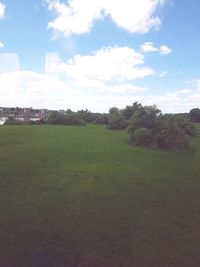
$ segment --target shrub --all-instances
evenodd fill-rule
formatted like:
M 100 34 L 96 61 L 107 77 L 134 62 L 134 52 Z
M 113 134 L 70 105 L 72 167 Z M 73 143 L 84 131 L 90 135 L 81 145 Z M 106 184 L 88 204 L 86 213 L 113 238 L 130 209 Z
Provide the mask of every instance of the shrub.
M 81 126 L 85 125 L 85 123 L 78 115 L 78 114 L 72 112 L 68 112 L 66 115 L 60 112 L 56 111 L 55 111 L 51 113 L 47 121 L 47 123 L 55 125 L 76 125 Z
M 4 124 L 5 125 L 22 125 L 23 122 L 21 121 L 16 120 L 14 117 L 10 116 L 6 119 L 6 120 Z
M 169 149 L 174 150 L 183 150 L 183 149 L 188 147 L 189 145 L 189 140 L 190 140 L 189 136 L 185 134 L 183 130 L 176 126 L 172 129 L 162 129 L 160 134 L 158 135 L 157 136 L 157 140 L 156 145 L 157 143 L 157 148 Z
M 65 124 L 65 115 L 62 113 L 57 111 L 53 111 L 49 116 L 47 122 L 50 124 L 58 125 L 61 124 Z
M 184 130 L 182 131 L 186 132 L 184 133 L 192 137 L 194 137 L 196 134 L 196 129 L 194 123 L 191 122 L 189 118 L 183 116 L 179 116 L 178 118 L 177 116 L 177 122 L 180 128 Z
M 191 110 L 190 109 L 189 115 L 192 121 L 196 123 L 200 123 L 200 109 L 199 108 L 195 108 Z
M 126 129 L 128 125 L 128 121 L 125 118 L 122 113 L 118 108 L 114 107 L 109 110 L 109 121 L 108 119 L 109 124 L 109 128 L 115 130 Z
M 152 141 L 152 134 L 153 134 L 151 129 L 143 128 L 139 128 L 135 130 L 131 136 L 131 141 L 135 142 L 138 145 L 142 145 L 147 146 L 151 145 Z
M 65 118 L 65 120 L 63 124 L 66 125 L 73 125 L 84 126 L 85 124 L 84 120 L 80 118 L 77 114 L 69 114 L 71 115 L 66 115 Z
M 130 136 L 131 141 L 137 144 L 155 148 L 175 150 L 182 150 L 188 147 L 190 139 L 194 136 L 196 132 L 194 124 L 185 116 L 173 115 L 162 115 L 160 111 L 154 106 L 150 107 L 143 107 L 133 115 L 129 122 L 128 132 Z
M 125 119 L 121 114 L 115 113 L 111 115 L 110 114 L 109 123 L 109 128 L 115 130 L 126 129 L 128 125 L 128 121 L 126 120 Z

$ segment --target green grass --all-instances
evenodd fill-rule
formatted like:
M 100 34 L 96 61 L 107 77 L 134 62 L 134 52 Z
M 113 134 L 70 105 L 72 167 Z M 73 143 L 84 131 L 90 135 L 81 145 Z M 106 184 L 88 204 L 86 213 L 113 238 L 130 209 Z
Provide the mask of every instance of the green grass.
M 196 137 L 192 144 L 193 148 L 189 152 L 177 153 L 149 150 L 129 145 L 128 135 L 122 131 L 111 131 L 102 126 L 73 127 L 51 126 L 1 126 L 0 131 L 0 267 L 59 267 L 63 266 L 76 267 L 184 267 L 199 266 L 200 258 L 200 136 Z

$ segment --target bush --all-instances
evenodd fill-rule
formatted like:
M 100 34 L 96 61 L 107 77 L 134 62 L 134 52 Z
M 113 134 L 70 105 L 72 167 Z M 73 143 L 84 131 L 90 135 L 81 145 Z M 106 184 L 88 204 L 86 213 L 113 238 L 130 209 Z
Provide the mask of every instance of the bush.
M 66 125 L 73 125 L 84 126 L 85 124 L 84 120 L 83 120 L 76 114 L 71 114 L 66 116 L 65 115 L 65 120 L 63 124 Z
M 108 125 L 108 114 L 104 113 L 103 114 L 99 113 L 93 113 L 86 109 L 87 110 L 81 110 L 76 113 L 76 116 L 77 114 L 79 118 L 88 123 L 98 124 L 107 125 Z
M 139 129 L 135 130 L 131 136 L 131 141 L 135 142 L 138 145 L 142 145 L 146 146 L 151 145 L 152 141 L 152 134 L 153 134 L 151 129 L 143 128 L 137 128 Z
M 183 150 L 183 149 L 188 147 L 190 139 L 188 135 L 185 134 L 183 130 L 178 127 L 175 126 L 172 132 L 172 129 L 162 129 L 160 134 L 157 134 L 157 138 L 156 147 L 158 148 L 176 150 Z
M 196 123 L 200 123 L 200 109 L 199 108 L 195 108 L 191 110 L 190 109 L 189 115 L 191 120 Z
M 186 116 L 172 115 L 162 115 L 158 109 L 154 106 L 150 107 L 143 107 L 133 115 L 129 122 L 128 132 L 130 136 L 131 141 L 137 144 L 160 149 L 181 150 L 188 147 L 190 139 L 196 134 L 195 126 Z
M 126 129 L 128 125 L 128 121 L 120 114 L 114 113 L 116 114 L 112 114 L 109 119 L 109 127 L 110 129 L 117 130 Z
M 56 111 L 55 111 L 51 113 L 47 121 L 47 123 L 55 125 L 76 125 L 81 126 L 85 125 L 85 123 L 76 113 L 70 112 L 69 114 L 69 111 L 66 115 L 60 112 Z
M 179 116 L 175 115 L 176 120 L 178 125 L 185 133 L 186 134 L 192 137 L 194 137 L 196 134 L 196 129 L 194 123 L 192 123 L 190 119 L 188 118 L 190 117 L 184 116 L 185 115 Z
M 126 129 L 128 125 L 128 121 L 125 118 L 122 113 L 118 108 L 114 107 L 109 110 L 109 121 L 108 119 L 109 124 L 109 128 L 115 130 L 117 130 Z
M 22 121 L 18 121 L 13 117 L 11 116 L 7 118 L 4 124 L 5 125 L 22 125 L 23 122 Z
M 49 116 L 47 122 L 50 124 L 58 125 L 61 124 L 65 124 L 65 115 L 62 113 L 57 111 L 53 111 Z

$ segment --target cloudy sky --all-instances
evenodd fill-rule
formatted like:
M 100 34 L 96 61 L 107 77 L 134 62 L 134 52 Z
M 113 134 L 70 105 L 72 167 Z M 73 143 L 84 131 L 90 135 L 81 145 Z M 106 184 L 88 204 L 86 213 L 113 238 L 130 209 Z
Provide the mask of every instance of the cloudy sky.
M 151 105 L 155 104 L 164 112 L 188 112 L 191 108 L 200 107 L 200 36 L 199 32 L 200 24 L 200 0 L 194 0 L 79 0 L 0 0 L 0 106 L 13 106 L 58 109 L 89 109 L 93 111 L 106 112 L 111 106 L 123 107 L 137 101 L 145 105 Z

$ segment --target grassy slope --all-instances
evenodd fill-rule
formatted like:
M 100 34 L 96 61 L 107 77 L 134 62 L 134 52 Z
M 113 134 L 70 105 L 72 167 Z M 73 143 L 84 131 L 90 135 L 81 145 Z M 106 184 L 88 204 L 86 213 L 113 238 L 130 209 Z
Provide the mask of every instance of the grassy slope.
M 6 126 L 0 128 L 0 262 L 0 267 L 14 267 L 67 266 L 71 267 L 82 266 L 93 267 L 97 266 L 108 267 L 128 266 L 141 267 L 157 267 L 198 266 L 200 251 L 200 137 L 196 138 L 193 143 L 194 150 L 187 153 L 181 153 L 159 152 L 131 146 L 128 142 L 128 137 L 126 133 L 119 131 L 111 131 L 101 126 L 74 127 L 50 126 Z

